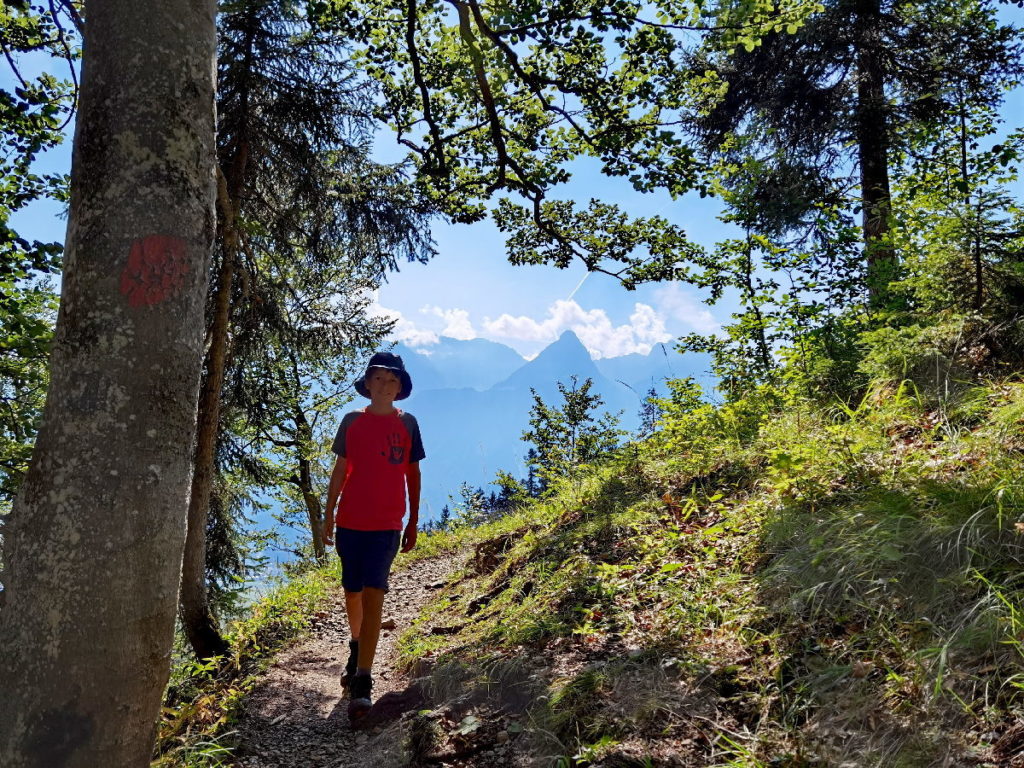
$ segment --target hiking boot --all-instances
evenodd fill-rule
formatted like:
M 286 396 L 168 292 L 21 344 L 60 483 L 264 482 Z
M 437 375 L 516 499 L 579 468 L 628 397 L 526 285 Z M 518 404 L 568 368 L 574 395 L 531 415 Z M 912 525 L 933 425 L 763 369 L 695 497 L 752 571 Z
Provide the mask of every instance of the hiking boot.
M 351 721 L 355 721 L 366 715 L 372 706 L 371 693 L 373 682 L 370 674 L 362 674 L 352 676 L 350 683 L 350 699 L 348 707 L 348 714 Z
M 350 655 L 340 679 L 341 688 L 348 688 L 355 675 L 357 668 L 359 640 L 349 640 Z

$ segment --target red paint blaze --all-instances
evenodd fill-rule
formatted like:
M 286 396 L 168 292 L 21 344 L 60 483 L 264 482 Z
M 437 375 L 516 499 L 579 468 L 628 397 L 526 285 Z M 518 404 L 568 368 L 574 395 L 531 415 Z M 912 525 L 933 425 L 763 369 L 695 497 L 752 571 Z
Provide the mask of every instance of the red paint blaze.
M 134 242 L 120 280 L 120 292 L 128 298 L 129 305 L 133 307 L 151 306 L 173 296 L 183 285 L 190 268 L 187 256 L 187 245 L 181 238 L 164 235 L 149 235 Z

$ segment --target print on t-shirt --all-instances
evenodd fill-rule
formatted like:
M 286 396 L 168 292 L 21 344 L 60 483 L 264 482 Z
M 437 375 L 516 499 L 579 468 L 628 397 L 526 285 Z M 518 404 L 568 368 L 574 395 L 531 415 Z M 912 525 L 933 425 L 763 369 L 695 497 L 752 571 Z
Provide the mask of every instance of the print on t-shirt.
M 386 457 L 389 463 L 394 465 L 401 464 L 405 461 L 405 449 L 403 437 L 399 432 L 392 432 L 388 437 L 389 449 L 386 453 L 382 451 L 381 455 Z

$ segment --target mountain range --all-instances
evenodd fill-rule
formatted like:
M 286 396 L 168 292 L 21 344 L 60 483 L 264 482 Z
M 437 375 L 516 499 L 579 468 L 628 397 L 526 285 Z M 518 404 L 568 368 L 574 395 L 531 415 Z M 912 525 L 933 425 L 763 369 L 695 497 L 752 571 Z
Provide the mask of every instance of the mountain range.
M 575 334 L 568 330 L 531 360 L 525 360 L 510 347 L 484 339 L 458 340 L 446 337 L 426 349 L 415 349 L 399 342 L 393 351 L 401 356 L 414 382 L 411 396 L 397 405 L 417 416 L 427 455 L 422 465 L 423 480 L 421 514 L 423 522 L 439 517 L 442 507 L 456 498 L 463 481 L 488 492 L 498 470 L 507 470 L 517 477 L 525 476 L 523 458 L 529 446 L 521 440 L 533 402 L 531 387 L 552 407 L 561 405 L 558 382 L 568 383 L 573 375 L 580 382 L 592 378 L 594 391 L 605 401 L 602 410 L 621 413 L 621 426 L 629 431 L 638 428 L 641 402 L 652 387 L 664 395 L 666 379 L 690 376 L 707 385 L 710 380 L 708 357 L 692 353 L 681 354 L 664 344 L 655 345 L 648 355 L 635 354 L 594 360 Z

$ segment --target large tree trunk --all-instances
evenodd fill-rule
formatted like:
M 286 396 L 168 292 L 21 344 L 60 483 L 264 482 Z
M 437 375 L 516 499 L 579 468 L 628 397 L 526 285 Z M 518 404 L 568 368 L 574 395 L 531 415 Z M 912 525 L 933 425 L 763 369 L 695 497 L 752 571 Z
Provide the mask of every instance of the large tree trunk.
M 214 96 L 215 6 L 214 0 L 87 0 L 81 98 L 74 146 L 71 205 L 62 290 L 47 403 L 28 475 L 6 525 L 4 547 L 6 604 L 0 611 L 0 764 L 5 768 L 148 767 L 155 726 L 168 673 L 185 525 L 202 346 L 209 252 L 214 234 Z
M 862 198 L 862 225 L 867 265 L 867 284 L 871 301 L 877 305 L 885 304 L 888 283 L 895 278 L 897 261 L 895 250 L 889 237 L 891 208 L 888 157 L 889 144 L 883 51 L 881 5 L 879 0 L 857 0 L 857 136 Z

